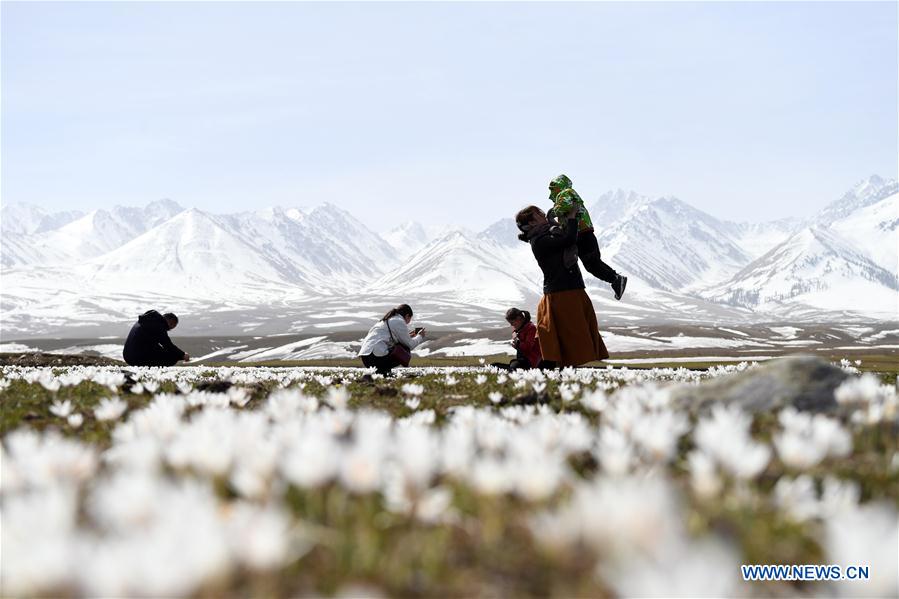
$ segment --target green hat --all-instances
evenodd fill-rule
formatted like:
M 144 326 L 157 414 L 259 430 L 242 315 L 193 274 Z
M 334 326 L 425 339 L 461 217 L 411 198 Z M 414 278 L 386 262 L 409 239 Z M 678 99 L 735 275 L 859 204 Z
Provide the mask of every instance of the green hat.
M 572 182 L 569 177 L 564 174 L 561 174 L 556 177 L 550 182 L 550 186 L 558 188 L 567 189 L 572 187 Z

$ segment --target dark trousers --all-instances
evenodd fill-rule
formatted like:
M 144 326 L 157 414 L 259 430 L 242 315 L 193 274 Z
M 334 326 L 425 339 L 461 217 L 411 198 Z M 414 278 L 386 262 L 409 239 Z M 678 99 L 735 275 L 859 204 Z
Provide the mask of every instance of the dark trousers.
M 126 363 L 132 366 L 174 366 L 183 356 L 166 351 L 160 347 L 158 348 L 145 348 L 145 351 L 141 352 L 136 355 L 128 354 L 124 355 Z
M 530 369 L 531 365 L 527 359 L 513 359 L 510 364 L 500 363 L 491 363 L 490 365 L 497 368 L 504 370 L 510 371 L 520 369 Z
M 597 239 L 593 231 L 583 231 L 578 234 L 577 241 L 578 254 L 584 267 L 590 274 L 603 281 L 611 284 L 615 281 L 618 275 L 616 271 L 602 261 Z
M 365 367 L 369 368 L 374 367 L 379 374 L 385 375 L 389 374 L 392 368 L 399 365 L 389 354 L 382 356 L 376 356 L 373 354 L 362 355 L 361 359 Z

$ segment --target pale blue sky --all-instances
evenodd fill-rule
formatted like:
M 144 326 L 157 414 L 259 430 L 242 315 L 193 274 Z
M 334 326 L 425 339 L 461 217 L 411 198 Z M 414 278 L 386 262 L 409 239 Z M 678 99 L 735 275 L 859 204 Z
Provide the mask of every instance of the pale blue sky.
M 547 180 L 564 171 L 586 199 L 619 186 L 649 195 L 672 194 L 721 218 L 756 220 L 810 214 L 871 173 L 894 178 L 897 173 L 897 3 L 340 3 L 2 3 L 2 200 L 30 202 L 53 209 L 142 204 L 162 197 L 218 213 L 272 205 L 309 205 L 327 200 L 350 210 L 381 230 L 393 217 L 479 228 L 530 203 L 545 203 Z

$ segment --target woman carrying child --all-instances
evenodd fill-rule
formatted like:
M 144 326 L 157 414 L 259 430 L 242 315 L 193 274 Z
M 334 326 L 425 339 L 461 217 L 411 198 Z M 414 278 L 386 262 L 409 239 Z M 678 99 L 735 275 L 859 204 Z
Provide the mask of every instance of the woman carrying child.
M 516 214 L 516 223 L 522 233 L 519 238 L 529 243 L 533 253 L 544 275 L 543 296 L 539 303 L 537 313 L 537 331 L 545 367 L 566 366 L 577 366 L 588 362 L 608 358 L 608 353 L 599 333 L 596 315 L 589 297 L 578 265 L 576 253 L 572 251 L 577 241 L 577 207 L 572 207 L 569 212 L 558 216 L 566 219 L 563 231 L 551 228 L 545 213 L 537 206 L 529 206 Z

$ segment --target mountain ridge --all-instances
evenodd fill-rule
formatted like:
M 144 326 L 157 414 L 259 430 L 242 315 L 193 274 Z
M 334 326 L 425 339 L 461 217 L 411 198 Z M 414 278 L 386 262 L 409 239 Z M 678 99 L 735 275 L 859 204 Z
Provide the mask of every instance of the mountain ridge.
M 530 305 L 540 296 L 541 276 L 528 245 L 519 241 L 513 219 L 500 219 L 476 233 L 423 225 L 412 221 L 380 236 L 341 207 L 329 203 L 310 208 L 274 207 L 229 214 L 213 214 L 164 200 L 141 207 L 122 207 L 60 216 L 54 229 L 53 214 L 16 205 L 12 212 L 4 205 L 2 266 L 4 274 L 4 308 L 17 317 L 6 322 L 29 323 L 38 312 L 45 321 L 53 316 L 76 321 L 125 295 L 132 301 L 159 296 L 160 280 L 174 283 L 163 292 L 217 310 L 216 305 L 283 304 L 287 297 L 357 297 L 362 304 L 369 297 L 420 297 L 472 306 Z M 631 279 L 624 302 L 603 303 L 603 310 L 627 319 L 689 305 L 706 314 L 744 318 L 743 309 L 755 310 L 760 317 L 802 313 L 827 315 L 853 311 L 876 318 L 889 318 L 890 301 L 896 294 L 897 251 L 888 247 L 899 226 L 896 182 L 872 176 L 861 182 L 813 217 L 751 224 L 720 220 L 675 197 L 650 198 L 624 189 L 603 193 L 591 208 L 604 260 Z M 608 286 L 583 273 L 596 302 L 610 300 Z M 857 284 L 867 299 L 859 305 L 845 291 Z M 829 270 L 816 270 L 815 264 L 830 264 Z M 59 267 L 72 271 L 61 277 Z

